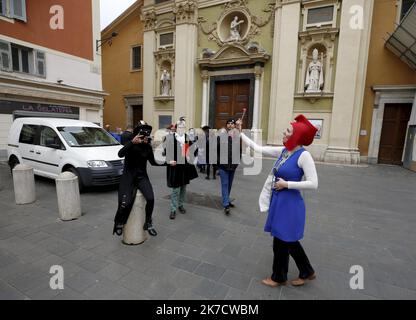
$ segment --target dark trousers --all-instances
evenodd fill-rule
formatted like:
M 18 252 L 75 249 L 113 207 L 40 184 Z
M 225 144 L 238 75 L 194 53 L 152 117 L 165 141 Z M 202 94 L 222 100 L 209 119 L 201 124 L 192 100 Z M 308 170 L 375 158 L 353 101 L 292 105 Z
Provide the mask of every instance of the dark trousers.
M 289 264 L 289 254 L 293 258 L 299 270 L 299 278 L 306 279 L 314 274 L 314 270 L 311 265 L 305 252 L 299 241 L 295 242 L 286 242 L 274 237 L 273 246 L 274 255 L 272 280 L 279 283 L 287 282 L 287 276 Z
M 146 205 L 145 209 L 146 215 L 146 223 L 151 222 L 154 205 L 154 194 L 152 186 L 148 177 L 140 177 L 138 178 L 133 175 L 126 174 L 122 176 L 119 188 L 118 195 L 118 209 L 114 221 L 121 224 L 126 224 L 133 206 L 136 196 L 137 190 L 140 190 L 146 200 Z

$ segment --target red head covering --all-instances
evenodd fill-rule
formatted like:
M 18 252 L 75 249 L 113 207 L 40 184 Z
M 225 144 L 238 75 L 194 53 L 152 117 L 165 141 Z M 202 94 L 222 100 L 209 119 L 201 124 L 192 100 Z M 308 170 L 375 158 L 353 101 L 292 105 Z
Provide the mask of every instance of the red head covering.
M 292 122 L 291 124 L 293 128 L 293 134 L 284 145 L 288 151 L 291 151 L 299 145 L 308 146 L 313 142 L 315 136 L 318 129 L 311 123 L 308 120 L 304 115 L 300 115 L 295 118 L 296 122 Z

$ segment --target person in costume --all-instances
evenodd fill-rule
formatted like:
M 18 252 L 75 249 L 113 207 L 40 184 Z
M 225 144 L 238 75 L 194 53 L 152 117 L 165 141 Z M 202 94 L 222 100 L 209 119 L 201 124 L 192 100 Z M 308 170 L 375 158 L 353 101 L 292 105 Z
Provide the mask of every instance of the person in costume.
M 300 242 L 304 235 L 305 219 L 305 205 L 300 190 L 317 189 L 318 185 L 318 179 L 315 164 L 311 155 L 304 147 L 312 144 L 317 130 L 303 115 L 298 115 L 283 135 L 283 147 L 260 146 L 255 143 L 242 132 L 242 140 L 257 152 L 276 158 L 277 160 L 271 172 L 270 181 L 266 181 L 259 202 L 261 211 L 268 211 L 268 217 L 264 228 L 265 232 L 270 232 L 273 237 L 273 247 L 274 257 L 271 277 L 263 280 L 263 284 L 272 287 L 276 287 L 287 284 L 287 279 L 289 260 L 289 256 L 292 256 L 299 270 L 299 277 L 290 283 L 295 286 L 304 285 L 306 280 L 312 280 L 316 278 L 315 272 Z M 241 132 L 241 121 L 238 121 L 238 128 Z
M 174 134 L 166 136 L 164 154 L 166 154 L 166 161 L 172 164 L 167 167 L 167 184 L 169 188 L 172 188 L 170 214 L 170 219 L 175 219 L 177 210 L 179 210 L 181 214 L 185 214 L 186 210 L 184 207 L 186 192 L 186 187 L 190 182 L 192 180 L 198 177 L 198 174 L 195 165 L 193 165 L 189 158 L 189 150 L 193 143 L 185 132 L 186 128 L 185 120 L 182 116 L 176 124 L 176 131 Z
M 119 150 L 118 157 L 124 158 L 124 168 L 119 187 L 118 194 L 118 208 L 115 216 L 113 234 L 121 236 L 123 231 L 123 227 L 127 222 L 136 197 L 137 190 L 140 190 L 146 200 L 146 205 L 145 209 L 146 215 L 145 223 L 143 229 L 148 231 L 151 236 L 156 236 L 157 233 L 152 223 L 152 217 L 154 205 L 154 195 L 153 188 L 147 173 L 147 162 L 154 166 L 163 166 L 166 164 L 158 164 L 155 160 L 150 137 L 152 127 L 141 120 L 139 124 L 133 131 L 133 139 L 127 142 L 123 148 Z

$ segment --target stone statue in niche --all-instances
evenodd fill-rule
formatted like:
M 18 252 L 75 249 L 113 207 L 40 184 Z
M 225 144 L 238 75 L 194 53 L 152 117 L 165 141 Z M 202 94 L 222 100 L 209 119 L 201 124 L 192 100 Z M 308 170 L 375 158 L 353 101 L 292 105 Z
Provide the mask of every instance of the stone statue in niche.
M 166 69 L 164 69 L 161 78 L 161 95 L 164 96 L 170 96 L 170 83 L 171 79 L 170 75 Z
M 306 79 L 305 83 L 305 87 L 306 93 L 317 93 L 321 92 L 324 84 L 323 65 L 323 53 L 321 53 L 321 61 L 319 61 L 319 51 L 315 48 L 313 51 L 313 59 L 310 63 L 307 69 Z
M 230 36 L 228 40 L 229 41 L 239 41 L 241 40 L 240 29 L 239 31 L 240 27 L 239 26 L 244 23 L 244 20 L 239 20 L 238 16 L 235 16 L 233 21 L 231 23 L 230 32 Z

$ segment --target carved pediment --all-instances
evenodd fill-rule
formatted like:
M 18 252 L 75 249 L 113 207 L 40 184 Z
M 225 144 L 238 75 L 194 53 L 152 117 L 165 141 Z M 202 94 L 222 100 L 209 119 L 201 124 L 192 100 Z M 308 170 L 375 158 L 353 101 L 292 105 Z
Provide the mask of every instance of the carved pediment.
M 260 62 L 264 63 L 271 57 L 263 51 L 248 51 L 246 48 L 239 44 L 230 44 L 223 47 L 216 53 L 210 56 L 204 56 L 197 62 L 202 66 L 220 66 L 233 65 L 250 64 Z

